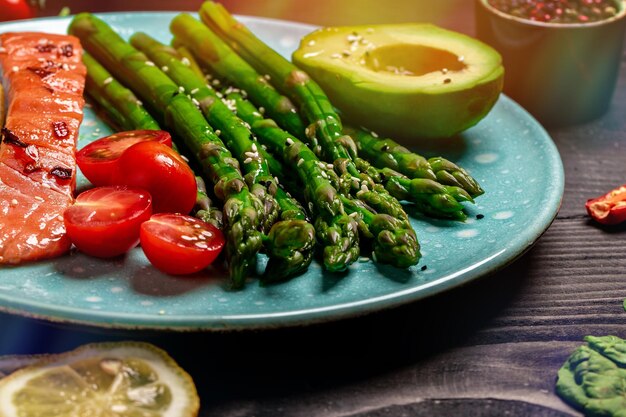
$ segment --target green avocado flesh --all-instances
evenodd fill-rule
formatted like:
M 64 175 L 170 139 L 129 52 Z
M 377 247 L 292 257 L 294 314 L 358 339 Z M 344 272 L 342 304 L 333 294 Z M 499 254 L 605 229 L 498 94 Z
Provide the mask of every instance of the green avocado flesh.
M 393 24 L 367 26 L 333 27 L 320 29 L 304 37 L 293 55 L 293 62 L 307 73 L 323 88 L 346 121 L 369 128 L 379 134 L 401 139 L 450 137 L 478 123 L 490 110 L 497 100 L 502 90 L 504 71 L 500 55 L 494 49 L 471 37 L 429 24 Z

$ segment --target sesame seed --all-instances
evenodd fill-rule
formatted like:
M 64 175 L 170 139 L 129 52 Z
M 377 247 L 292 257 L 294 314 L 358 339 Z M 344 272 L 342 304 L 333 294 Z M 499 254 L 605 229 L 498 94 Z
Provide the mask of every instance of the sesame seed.
M 7 52 L 6 48 L 2 47 L 0 47 L 0 53 L 5 53 Z
M 212 81 L 212 85 L 215 86 L 219 86 L 221 83 L 219 79 L 213 79 Z
M 453 81 L 449 78 L 445 78 L 447 79 L 444 79 L 443 83 L 446 84 L 448 84 L 452 82 Z
M 66 71 L 70 71 L 68 70 L 70 69 L 68 64 L 64 63 L 62 66 L 62 69 Z
M 161 69 L 163 72 L 167 72 L 169 71 L 169 67 L 167 66 L 162 66 Z
M 263 77 L 268 81 L 271 80 L 271 76 L 269 74 L 265 74 Z
M 287 138 L 286 140 L 286 144 L 287 146 L 291 146 L 295 143 L 294 142 L 291 138 Z
M 189 162 L 189 159 L 184 155 L 180 154 L 181 158 L 186 162 Z
M 252 162 L 252 158 L 246 158 L 243 162 L 244 164 L 248 164 Z
M 146 61 L 145 64 L 149 66 L 155 66 L 155 63 L 151 61 Z
M 349 57 L 351 54 L 352 53 L 348 50 L 343 50 L 342 52 L 342 56 L 345 57 Z
M 335 169 L 334 168 L 333 164 L 328 163 L 326 166 L 327 169 L 331 170 Z
M 372 256 L 371 256 L 374 261 L 374 262 L 378 262 L 377 257 L 375 252 L 372 252 Z
M 264 114 L 265 112 L 265 108 L 263 107 L 259 107 L 258 109 L 261 114 Z
M 199 88 L 195 88 L 191 90 L 190 93 L 192 94 L 196 94 L 199 90 Z
M 15 206 L 18 205 L 18 201 L 16 199 L 12 199 L 11 204 Z
M 38 201 L 43 202 L 46 200 L 44 199 L 43 198 L 39 196 L 37 196 L 33 197 Z
M 208 247 L 207 243 L 205 242 L 200 242 L 200 241 L 195 243 L 195 246 L 198 247 L 202 249 L 207 249 Z M 202 237 L 205 239 L 207 238 Z
M 190 60 L 186 57 L 184 57 L 181 59 L 181 63 L 186 66 L 190 66 L 191 64 Z
M 19 71 L 19 67 L 17 66 L 13 66 L 12 69 L 13 72 L 17 72 Z
M 178 90 L 180 93 L 184 93 L 185 92 L 185 88 L 183 86 L 179 86 L 178 89 Z
M 371 259 L 368 257 L 364 256 L 360 256 L 359 258 L 359 262 L 363 263 L 366 262 L 367 262 Z
M 357 217 L 358 213 L 356 212 L 352 212 L 354 213 L 350 213 L 349 216 L 350 217 L 354 218 Z
M 222 130 L 217 129 L 216 131 L 215 129 L 215 134 L 218 136 L 220 136 L 222 132 L 220 131 Z
M 484 218 L 484 215 L 482 214 L 477 214 L 476 216 L 476 220 L 477 219 L 479 220 Z
M 333 53 L 330 57 L 334 59 L 338 59 L 342 58 L 342 55 L 338 53 Z
M 376 138 L 380 137 L 379 136 L 376 132 L 372 131 L 370 132 L 371 136 L 372 136 Z
M 459 55 L 458 61 L 460 62 L 464 62 L 465 58 L 462 54 L 460 57 Z
M 200 107 L 200 104 L 198 100 L 194 98 L 191 99 L 195 106 L 196 105 L 198 107 Z
M 367 185 L 366 184 L 362 184 L 361 187 L 361 191 L 365 192 L 369 192 L 369 189 Z
M 304 159 L 300 158 L 297 163 L 297 165 L 298 167 L 304 163 Z
M 253 152 L 257 152 L 258 150 L 258 149 L 255 143 L 253 143 L 251 147 L 251 148 Z
M 142 101 L 138 100 L 136 100 L 136 104 L 140 106 L 143 104 Z
M 244 152 L 244 155 L 251 158 L 258 158 L 258 154 L 255 152 Z
M 109 78 L 106 78 L 103 82 L 104 85 L 108 85 L 109 84 L 113 81 L 113 78 L 111 77 L 107 77 Z
M 449 68 L 444 68 L 441 70 L 443 74 L 447 74 L 449 70 L 447 69 Z

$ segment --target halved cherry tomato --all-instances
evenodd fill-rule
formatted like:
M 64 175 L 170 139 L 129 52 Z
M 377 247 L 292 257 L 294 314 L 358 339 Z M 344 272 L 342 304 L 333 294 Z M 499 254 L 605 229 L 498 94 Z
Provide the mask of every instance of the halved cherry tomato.
M 74 204 L 64 212 L 64 221 L 69 238 L 80 251 L 93 256 L 106 258 L 120 255 L 128 251 L 139 243 L 139 235 L 140 225 L 151 217 L 151 195 L 146 191 L 141 189 L 122 186 L 105 186 L 92 189 L 79 194 Z
M 132 131 L 121 132 L 99 139 L 87 145 L 77 152 L 77 163 L 82 172 L 89 181 L 96 186 L 109 185 L 113 185 L 117 183 L 117 174 L 119 171 L 117 164 L 122 153 L 131 146 L 138 143 L 146 141 L 154 141 L 172 147 L 172 139 L 168 132 L 157 130 L 136 130 Z
M 128 148 L 119 159 L 119 184 L 143 188 L 151 193 L 153 200 L 153 209 L 155 213 L 166 212 L 187 214 L 192 210 L 195 204 L 197 195 L 197 186 L 194 173 L 188 165 L 176 151 L 158 142 L 140 142 Z
M 150 262 L 157 268 L 165 273 L 177 275 L 194 273 L 205 268 L 214 261 L 224 246 L 224 237 L 221 231 L 212 225 L 190 216 L 178 214 L 161 213 L 153 215 L 149 220 L 141 225 L 140 238 L 142 248 Z
M 21 19 L 27 19 L 35 17 L 34 11 L 31 7 L 26 0 L 0 0 L 0 21 L 5 21 Z

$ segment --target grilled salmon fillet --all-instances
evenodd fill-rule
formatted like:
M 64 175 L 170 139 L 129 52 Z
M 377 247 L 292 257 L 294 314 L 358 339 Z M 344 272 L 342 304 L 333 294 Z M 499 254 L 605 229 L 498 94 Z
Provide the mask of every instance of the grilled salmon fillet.
M 0 34 L 0 65 L 7 101 L 6 121 L 2 130 L 0 148 L 0 264 L 14 264 L 59 256 L 69 250 L 70 242 L 66 235 L 62 216 L 66 208 L 72 205 L 76 179 L 76 145 L 79 127 L 83 117 L 83 93 L 86 71 L 81 59 L 82 49 L 77 38 L 72 36 L 29 32 Z

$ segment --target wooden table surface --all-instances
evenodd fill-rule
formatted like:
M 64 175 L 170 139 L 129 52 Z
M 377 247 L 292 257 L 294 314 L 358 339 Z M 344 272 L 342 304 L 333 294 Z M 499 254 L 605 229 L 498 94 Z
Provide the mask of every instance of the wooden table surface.
M 236 333 L 167 334 L 114 331 L 64 326 L 0 314 L 0 354 L 64 351 L 86 342 L 104 340 L 143 339 L 163 347 L 193 375 L 202 397 L 202 416 L 255 417 L 382 416 L 580 416 L 554 394 L 556 372 L 584 336 L 613 334 L 626 338 L 626 316 L 623 305 L 626 295 L 626 227 L 605 230 L 591 223 L 584 210 L 584 202 L 626 181 L 626 71 L 623 67 L 610 112 L 600 119 L 584 125 L 549 130 L 564 162 L 566 183 L 562 207 L 552 226 L 529 252 L 504 270 L 443 294 L 405 306 L 352 319 L 300 328 Z

